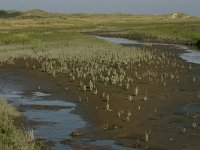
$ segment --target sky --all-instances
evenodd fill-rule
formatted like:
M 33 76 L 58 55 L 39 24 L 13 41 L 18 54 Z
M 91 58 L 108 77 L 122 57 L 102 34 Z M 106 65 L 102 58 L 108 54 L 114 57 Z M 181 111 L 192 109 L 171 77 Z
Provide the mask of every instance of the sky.
M 0 0 L 0 9 L 8 10 L 20 10 L 41 9 L 50 12 L 73 13 L 118 13 L 139 14 L 163 14 L 175 12 L 182 12 L 195 16 L 200 16 L 200 0 Z

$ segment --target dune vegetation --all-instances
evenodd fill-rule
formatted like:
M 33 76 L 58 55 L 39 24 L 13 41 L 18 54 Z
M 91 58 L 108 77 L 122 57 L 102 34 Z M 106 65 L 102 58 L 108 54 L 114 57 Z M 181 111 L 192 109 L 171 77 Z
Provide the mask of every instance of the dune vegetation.
M 48 13 L 41 10 L 33 10 L 29 11 L 22 12 L 14 11 L 0 11 L 0 30 L 4 31 L 8 29 L 21 29 L 42 28 L 46 28 L 50 29 L 54 28 L 64 28 L 68 30 L 72 30 L 76 32 L 84 32 L 94 34 L 101 34 L 111 36 L 111 35 L 129 38 L 134 38 L 149 41 L 153 40 L 154 41 L 176 43 L 195 44 L 199 41 L 200 33 L 200 17 L 193 17 L 183 13 L 175 13 L 164 15 L 139 15 L 117 14 L 64 14 Z

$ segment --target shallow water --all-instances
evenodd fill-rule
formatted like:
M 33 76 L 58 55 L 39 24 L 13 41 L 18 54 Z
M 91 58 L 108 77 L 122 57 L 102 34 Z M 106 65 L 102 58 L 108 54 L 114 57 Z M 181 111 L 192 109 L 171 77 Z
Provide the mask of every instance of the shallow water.
M 140 45 L 151 46 L 155 45 L 166 46 L 172 46 L 172 45 L 178 48 L 179 49 L 185 50 L 184 51 L 179 57 L 188 62 L 199 64 L 200 64 L 200 49 L 196 47 L 192 48 L 187 47 L 182 45 L 171 44 L 159 43 L 154 43 L 142 42 L 135 40 L 131 40 L 123 38 L 104 37 L 98 36 L 97 37 L 97 38 L 102 39 L 109 42 L 116 44 L 123 44 L 134 45 L 132 46 L 136 45 Z
M 24 72 L 20 72 L 13 74 L 13 70 L 9 69 L 0 73 L 0 96 L 6 99 L 10 102 L 16 106 L 39 106 L 67 106 L 57 110 L 50 109 L 46 110 L 40 109 L 35 109 L 30 107 L 22 112 L 22 115 L 26 117 L 28 121 L 35 121 L 38 123 L 33 126 L 35 135 L 38 138 L 40 138 L 55 142 L 53 149 L 61 150 L 68 149 L 73 149 L 67 145 L 59 144 L 62 140 L 70 137 L 70 133 L 77 129 L 85 127 L 86 123 L 80 116 L 70 112 L 75 109 L 76 105 L 70 102 L 67 102 L 67 99 L 53 99 L 52 96 L 56 93 L 44 93 L 38 90 L 34 91 L 35 88 L 31 88 L 35 85 L 30 86 L 30 82 L 25 82 L 30 80 Z M 28 95 L 26 95 L 27 91 L 32 93 Z
M 189 104 L 183 107 L 183 111 L 190 114 L 200 114 L 200 104 L 198 103 L 191 103 L 193 104 Z
M 197 49 L 190 49 L 190 48 L 186 50 L 187 52 L 188 53 L 184 53 L 179 56 L 184 60 L 186 60 L 188 62 L 199 64 L 200 64 L 200 50 L 196 48 Z
M 115 150 L 139 150 L 137 149 L 125 147 L 115 144 L 115 141 L 113 140 L 98 140 L 94 142 L 91 142 L 91 144 L 98 146 L 106 146 L 111 148 Z
M 123 38 L 119 38 L 109 37 L 105 37 L 97 36 L 97 38 L 105 40 L 112 43 L 119 44 L 133 44 L 134 45 L 139 44 L 140 45 L 144 43 L 135 40 L 131 40 Z

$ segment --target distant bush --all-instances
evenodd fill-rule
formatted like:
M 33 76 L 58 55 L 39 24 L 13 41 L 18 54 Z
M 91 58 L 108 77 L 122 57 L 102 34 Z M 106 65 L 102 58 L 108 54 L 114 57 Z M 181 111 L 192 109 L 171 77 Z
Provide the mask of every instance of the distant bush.
M 0 10 L 0 18 L 5 18 L 16 17 L 21 15 L 21 12 L 15 11 L 8 11 Z
M 4 44 L 29 44 L 27 43 L 31 42 L 32 38 L 26 33 L 8 33 L 10 34 L 5 34 L 0 38 L 0 42 Z

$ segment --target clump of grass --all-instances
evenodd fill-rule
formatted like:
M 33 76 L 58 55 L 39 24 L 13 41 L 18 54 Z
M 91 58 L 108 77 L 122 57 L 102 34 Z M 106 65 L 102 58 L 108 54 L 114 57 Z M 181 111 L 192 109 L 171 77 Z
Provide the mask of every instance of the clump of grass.
M 33 131 L 29 131 L 29 133 L 25 133 L 23 132 L 14 125 L 14 123 L 13 119 L 20 116 L 19 112 L 17 112 L 15 108 L 14 108 L 2 99 L 0 97 L 0 149 L 3 150 L 34 150 L 39 149 L 35 144 L 34 138 Z
M 128 123 L 130 120 L 131 115 L 132 115 L 130 111 L 128 109 L 126 120 Z
M 139 90 L 138 86 L 137 88 L 136 86 L 134 93 L 135 96 L 138 96 Z
M 3 38 L 0 39 L 0 43 L 7 44 L 14 44 L 12 43 L 19 44 L 27 44 L 33 40 L 35 40 L 30 36 L 28 35 L 30 34 L 24 33 L 13 33 L 9 34 L 4 34 Z

